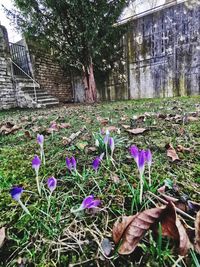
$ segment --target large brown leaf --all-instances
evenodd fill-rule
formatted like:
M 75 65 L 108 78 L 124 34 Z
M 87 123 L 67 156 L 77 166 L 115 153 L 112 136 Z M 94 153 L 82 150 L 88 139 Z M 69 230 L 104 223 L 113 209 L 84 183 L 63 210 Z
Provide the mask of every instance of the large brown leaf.
M 196 252 L 200 254 L 200 210 L 197 214 L 195 221 L 195 250 L 198 251 Z
M 119 254 L 129 254 L 133 252 L 141 239 L 142 239 L 146 232 L 151 228 L 155 231 L 158 227 L 158 223 L 161 222 L 162 231 L 162 235 L 169 237 L 173 239 L 179 243 L 179 255 L 186 255 L 191 245 L 185 229 L 181 222 L 177 217 L 174 204 L 169 202 L 167 206 L 163 206 L 159 208 L 155 208 L 149 209 L 139 213 L 134 216 L 124 217 L 122 218 L 122 222 L 117 221 L 113 228 L 113 239 L 116 244 L 122 239 L 122 243 L 119 249 Z
M 182 255 L 186 255 L 188 251 L 188 250 L 191 246 L 188 235 L 187 236 L 186 230 L 178 217 L 176 213 L 174 203 L 173 205 L 171 201 L 167 206 L 165 210 L 161 216 L 160 221 L 162 228 L 162 234 L 163 236 L 167 236 L 175 240 L 179 243 L 179 254 Z
M 146 210 L 135 215 L 136 216 L 123 217 L 121 223 L 117 222 L 115 224 L 113 228 L 113 239 L 115 243 L 119 243 L 118 242 L 122 237 L 122 244 L 119 250 L 120 255 L 121 254 L 128 254 L 132 253 L 138 244 L 145 234 L 150 228 L 152 224 L 156 222 L 162 213 L 165 206 L 161 208 L 155 208 L 147 210 Z

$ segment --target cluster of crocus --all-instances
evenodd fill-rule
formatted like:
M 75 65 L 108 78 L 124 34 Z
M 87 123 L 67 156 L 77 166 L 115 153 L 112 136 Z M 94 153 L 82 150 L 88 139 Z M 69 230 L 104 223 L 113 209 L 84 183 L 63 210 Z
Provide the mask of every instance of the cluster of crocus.
M 74 210 L 72 207 L 71 212 L 75 213 L 77 212 L 84 211 L 82 210 L 96 208 L 101 204 L 101 201 L 97 199 L 94 199 L 94 196 L 92 195 L 85 197 L 81 204 L 79 208 Z
M 146 162 L 148 166 L 149 176 L 149 186 L 151 186 L 151 175 L 150 173 L 152 161 L 152 155 L 150 150 L 149 149 L 145 151 L 146 150 L 141 150 L 141 151 L 136 147 L 138 146 L 131 146 L 130 149 L 130 153 L 131 155 L 134 159 L 137 165 L 139 171 L 140 179 L 140 203 L 142 202 L 143 188 L 144 180 L 143 182 L 143 177 L 145 165 Z
M 74 170 L 75 171 L 76 171 L 76 167 L 77 163 L 76 164 L 76 159 L 73 157 L 70 158 L 66 157 L 66 165 L 68 169 L 70 172 Z
M 37 143 L 39 144 L 40 148 L 40 155 L 41 161 L 42 159 L 45 166 L 45 161 L 44 146 L 44 136 L 42 134 L 38 134 L 37 137 Z

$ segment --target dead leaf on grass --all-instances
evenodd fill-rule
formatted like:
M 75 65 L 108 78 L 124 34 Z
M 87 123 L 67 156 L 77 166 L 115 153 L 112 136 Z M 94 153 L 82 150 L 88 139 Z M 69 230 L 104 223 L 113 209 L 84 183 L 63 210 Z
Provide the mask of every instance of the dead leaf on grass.
M 6 236 L 5 233 L 5 227 L 2 227 L 0 230 L 0 248 L 1 248 L 4 242 Z
M 188 116 L 187 119 L 187 121 L 191 122 L 195 122 L 200 120 L 199 119 L 198 117 Z
M 171 158 L 173 162 L 175 161 L 179 161 L 180 160 L 176 152 L 176 151 L 171 144 L 167 144 L 166 146 L 167 152 L 167 156 Z
M 191 245 L 185 229 L 176 214 L 175 207 L 173 203 L 168 203 L 168 205 L 157 208 L 148 209 L 133 216 L 126 217 L 122 217 L 122 222 L 117 221 L 114 225 L 113 230 L 113 239 L 116 244 L 122 239 L 122 243 L 119 249 L 119 253 L 124 255 L 132 253 L 147 231 L 151 228 L 155 231 L 158 227 L 158 222 L 162 223 L 161 224 L 162 230 L 162 235 L 170 237 L 177 241 L 179 244 L 179 251 L 180 255 L 186 255 Z
M 31 139 L 32 138 L 31 134 L 27 129 L 24 133 L 25 137 L 29 139 Z
M 187 148 L 181 145 L 178 145 L 177 147 L 177 151 L 180 152 L 191 152 L 191 149 L 189 148 Z
M 123 123 L 122 127 L 126 129 L 129 129 L 130 127 L 130 125 L 124 125 Z
M 59 126 L 59 128 L 64 129 L 70 128 L 71 126 L 71 124 L 69 123 L 61 123 Z
M 135 135 L 144 133 L 144 132 L 148 130 L 145 128 L 134 128 L 136 129 L 131 129 L 126 131 Z
M 21 128 L 20 126 L 12 124 L 13 123 L 8 122 L 7 123 L 1 126 L 0 130 L 0 134 L 8 135 L 9 134 L 13 133 Z
M 117 132 L 118 128 L 114 126 L 109 126 L 107 127 L 103 127 L 102 132 L 102 134 L 105 134 L 107 129 L 109 132 Z

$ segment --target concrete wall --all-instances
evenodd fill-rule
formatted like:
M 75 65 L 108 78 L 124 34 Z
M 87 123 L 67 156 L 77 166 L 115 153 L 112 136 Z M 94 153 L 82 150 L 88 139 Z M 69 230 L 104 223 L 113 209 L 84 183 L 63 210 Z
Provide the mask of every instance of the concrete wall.
M 60 102 L 71 102 L 73 97 L 72 86 L 71 81 L 71 77 L 70 73 L 67 72 L 62 69 L 55 59 L 51 55 L 46 53 L 36 46 L 30 45 L 32 44 L 27 44 L 28 49 L 31 61 L 34 79 L 38 82 L 43 89 L 48 92 L 52 95 L 58 98 Z
M 14 87 L 13 87 L 11 75 L 11 66 L 9 58 L 10 58 L 9 48 L 8 41 L 8 37 L 6 28 L 4 26 L 0 25 L 0 110 L 3 109 L 13 108 L 17 105 Z
M 115 79 L 113 72 L 106 84 L 106 88 L 103 89 L 105 99 L 112 100 L 118 99 L 119 92 L 123 92 L 122 97 L 131 99 L 157 97 L 164 97 L 190 95 L 195 95 L 200 94 L 200 6 L 198 5 L 188 8 L 187 1 L 185 3 L 177 4 L 154 13 L 133 20 L 127 24 L 127 33 L 123 40 L 124 58 L 124 70 L 119 67 L 116 71 Z M 120 76 L 124 76 L 124 83 L 121 82 Z

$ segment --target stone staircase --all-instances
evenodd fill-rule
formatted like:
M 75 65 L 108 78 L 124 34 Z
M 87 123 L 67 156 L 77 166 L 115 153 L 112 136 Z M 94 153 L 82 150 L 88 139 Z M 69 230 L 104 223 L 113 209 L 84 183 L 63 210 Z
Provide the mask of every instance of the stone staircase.
M 59 104 L 59 100 L 55 97 L 51 95 L 46 91 L 44 89 L 40 88 L 39 84 L 35 83 L 35 91 L 34 89 L 34 84 L 32 80 L 28 78 L 21 76 L 22 77 L 16 76 L 15 75 L 14 79 L 16 87 L 16 90 L 18 94 L 18 101 L 21 107 L 26 107 L 26 106 L 30 107 L 34 107 L 43 108 L 48 107 L 55 106 Z M 36 99 L 35 96 L 35 92 L 36 90 Z

